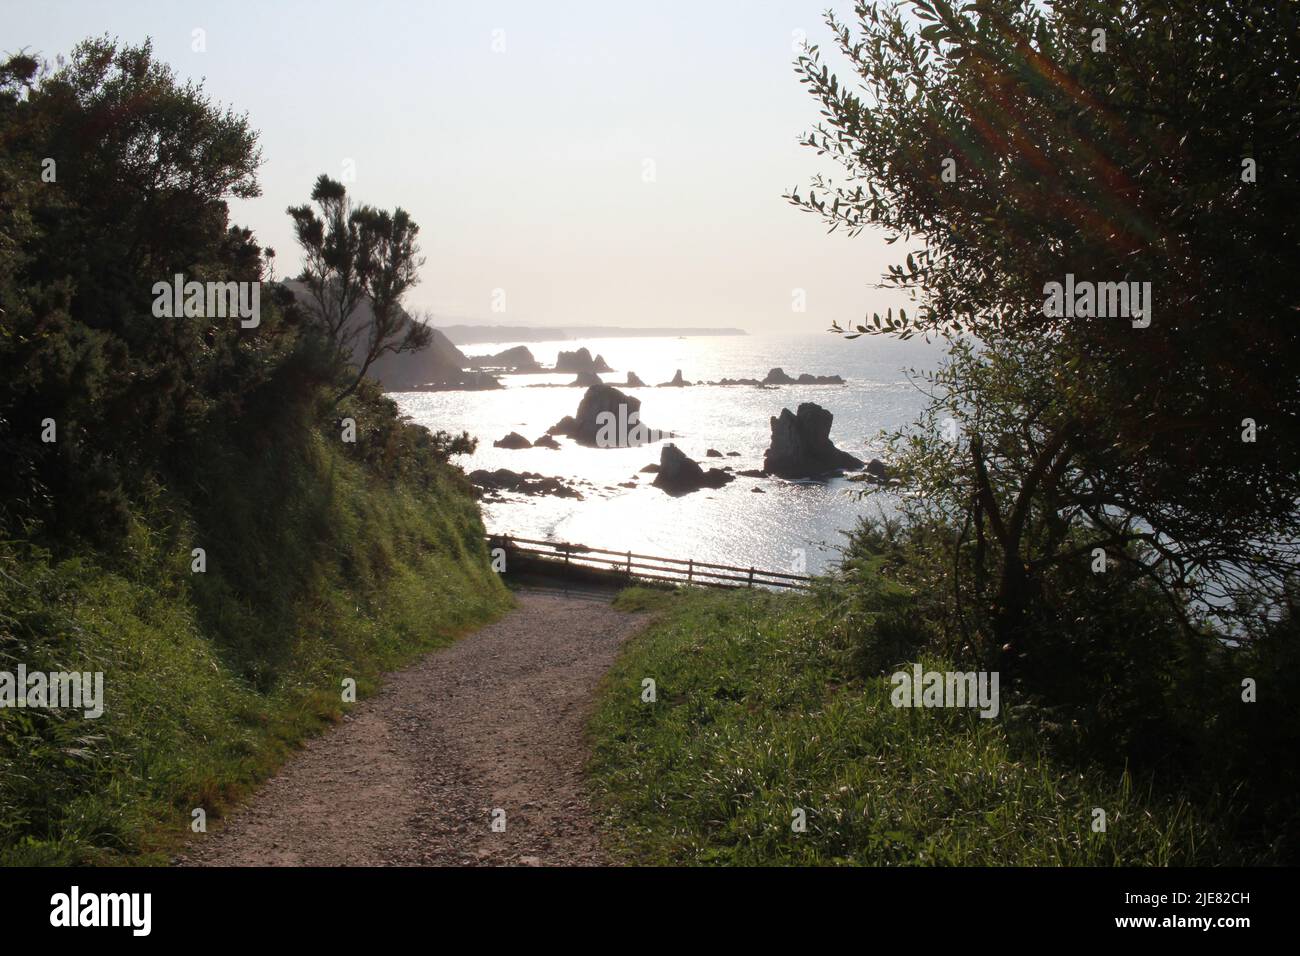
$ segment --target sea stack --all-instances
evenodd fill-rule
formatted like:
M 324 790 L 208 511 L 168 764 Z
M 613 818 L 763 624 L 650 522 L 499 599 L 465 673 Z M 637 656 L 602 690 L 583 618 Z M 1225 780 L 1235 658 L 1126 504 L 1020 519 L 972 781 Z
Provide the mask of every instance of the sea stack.
M 813 403 L 801 403 L 795 415 L 785 408 L 778 417 L 771 417 L 771 443 L 764 456 L 764 473 L 789 478 L 811 478 L 843 470 L 860 468 L 864 463 L 854 456 L 835 447 L 829 438 L 833 416 L 831 412 Z
M 589 373 L 607 373 L 613 371 L 604 360 L 603 356 L 598 355 L 593 359 L 588 349 L 584 347 L 572 352 L 560 351 L 554 368 L 555 372 L 571 372 L 576 374 Z
M 711 488 L 721 487 L 734 479 L 732 475 L 720 469 L 711 468 L 706 471 L 696 462 L 688 457 L 673 444 L 669 443 L 663 446 L 657 475 L 652 484 L 673 496 L 684 495 L 706 487 Z
M 607 384 L 589 386 L 583 397 L 574 416 L 567 416 L 548 429 L 548 434 L 566 436 L 581 444 L 596 447 L 627 447 L 658 441 L 662 437 L 660 433 L 641 424 L 639 416 L 641 401 Z

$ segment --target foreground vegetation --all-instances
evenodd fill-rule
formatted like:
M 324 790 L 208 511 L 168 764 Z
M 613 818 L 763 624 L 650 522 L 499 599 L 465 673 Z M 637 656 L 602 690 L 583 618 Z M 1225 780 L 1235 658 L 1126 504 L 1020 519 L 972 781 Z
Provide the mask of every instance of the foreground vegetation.
M 294 210 L 307 235 L 329 236 L 329 250 L 307 267 L 322 295 L 369 296 L 384 321 L 373 336 L 346 333 L 303 308 L 274 281 L 274 253 L 229 221 L 226 200 L 258 195 L 256 134 L 243 117 L 213 105 L 198 85 L 180 82 L 150 51 L 104 39 L 82 43 L 57 70 L 21 52 L 0 65 L 0 468 L 0 672 L 100 672 L 104 713 L 88 718 L 80 707 L 0 707 L 0 864 L 160 863 L 204 813 L 210 823 L 304 738 L 372 688 L 380 673 L 489 619 L 510 601 L 487 559 L 478 508 L 466 479 L 448 460 L 474 443 L 414 426 L 362 373 L 378 354 L 420 346 L 399 303 L 419 264 L 415 225 L 406 214 L 351 207 L 341 187 L 322 176 L 313 195 L 332 210 L 328 228 L 304 208 Z M 243 316 L 203 308 L 159 316 L 153 287 L 175 276 L 260 289 L 260 314 Z
M 847 613 L 832 591 L 808 598 L 758 592 L 629 590 L 619 598 L 623 607 L 655 610 L 657 622 L 629 645 L 606 681 L 593 723 L 593 783 L 615 847 L 629 861 L 663 864 L 1058 865 L 1172 865 L 1260 862 L 1269 852 L 1237 843 L 1236 819 L 1221 802 L 1208 798 L 1196 803 L 1158 789 L 1145 775 L 1064 760 L 1048 746 L 1029 708 L 985 720 L 970 710 L 897 708 L 890 701 L 890 634 L 897 621 L 881 593 L 876 612 L 865 617 Z M 644 678 L 655 680 L 657 701 L 642 701 Z M 919 656 L 926 669 L 949 669 L 939 657 Z M 1095 808 L 1106 811 L 1106 832 L 1094 832 Z M 803 832 L 794 831 L 796 809 L 807 819 Z
M 445 643 L 503 610 L 509 598 L 482 556 L 481 527 L 474 502 L 450 475 L 421 492 L 381 484 L 318 437 L 259 466 L 235 455 L 225 484 L 214 484 L 213 523 L 164 495 L 134 520 L 123 552 L 60 558 L 41 548 L 15 541 L 0 542 L 0 669 L 103 671 L 105 675 L 105 714 L 89 721 L 78 710 L 0 709 L 0 865 L 160 862 L 190 830 L 193 809 L 203 809 L 210 823 L 286 757 L 298 741 L 342 714 L 344 680 L 356 680 L 358 698 L 371 692 L 380 673 Z M 191 572 L 190 544 L 206 544 L 209 565 L 202 575 Z
M 914 304 L 832 324 L 845 338 L 927 336 L 949 346 L 943 365 L 912 380 L 930 399 L 915 423 L 883 437 L 893 480 L 874 487 L 883 515 L 853 530 L 842 570 L 812 599 L 697 594 L 674 598 L 657 628 L 630 649 L 597 718 L 597 778 L 632 854 L 663 860 L 1169 864 L 1300 860 L 1300 365 L 1291 270 L 1297 233 L 1300 25 L 1296 4 L 1200 0 L 1057 0 L 1049 5 L 1015 0 L 861 0 L 849 14 L 827 13 L 828 56 L 814 42 L 796 55 L 795 70 L 817 105 L 815 125 L 803 139 L 824 170 L 786 197 L 835 231 L 879 233 L 897 252 L 878 284 Z M 934 669 L 1000 675 L 999 717 L 892 707 L 888 675 L 919 661 Z M 659 681 L 659 701 L 646 705 L 637 694 L 643 677 Z M 794 810 L 806 811 L 806 832 L 790 830 Z M 1091 830 L 1096 810 L 1107 813 L 1106 833 Z

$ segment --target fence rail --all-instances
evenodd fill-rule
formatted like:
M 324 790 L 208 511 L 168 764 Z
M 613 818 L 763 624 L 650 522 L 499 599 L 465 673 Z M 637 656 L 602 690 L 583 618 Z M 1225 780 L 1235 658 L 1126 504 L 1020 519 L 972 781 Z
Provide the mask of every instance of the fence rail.
M 805 590 L 811 588 L 812 578 L 807 575 L 768 571 L 754 567 L 745 567 L 598 548 L 578 544 L 522 538 L 503 534 L 488 534 L 489 548 L 502 548 L 507 556 L 507 568 L 511 553 L 537 559 L 542 570 L 562 574 L 575 570 L 584 569 L 624 575 L 628 579 L 640 579 L 718 587 L 773 587 Z

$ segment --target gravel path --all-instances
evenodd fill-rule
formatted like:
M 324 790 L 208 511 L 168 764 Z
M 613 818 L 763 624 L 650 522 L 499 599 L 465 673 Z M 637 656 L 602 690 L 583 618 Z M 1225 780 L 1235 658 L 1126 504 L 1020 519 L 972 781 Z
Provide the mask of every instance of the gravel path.
M 527 591 L 517 593 L 518 607 L 497 622 L 387 677 L 379 694 L 355 707 L 339 726 L 314 739 L 218 830 L 194 838 L 179 862 L 186 865 L 595 865 L 605 863 L 581 775 L 588 753 L 583 734 L 596 684 L 614 660 L 620 644 L 644 622 L 644 616 L 614 611 L 608 594 Z M 494 810 L 505 810 L 505 832 L 493 830 Z

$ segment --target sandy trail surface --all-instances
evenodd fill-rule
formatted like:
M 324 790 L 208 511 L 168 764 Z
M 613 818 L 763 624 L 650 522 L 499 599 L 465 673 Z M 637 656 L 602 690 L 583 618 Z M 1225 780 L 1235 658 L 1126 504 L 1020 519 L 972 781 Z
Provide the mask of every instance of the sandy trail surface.
M 583 732 L 598 681 L 613 662 L 621 643 L 645 622 L 645 616 L 613 610 L 610 593 L 534 589 L 517 592 L 518 606 L 500 620 L 386 678 L 379 694 L 358 704 L 339 725 L 311 741 L 219 828 L 193 839 L 177 862 L 187 865 L 598 865 L 606 863 L 581 774 L 588 755 Z M 503 810 L 504 833 L 492 826 Z

